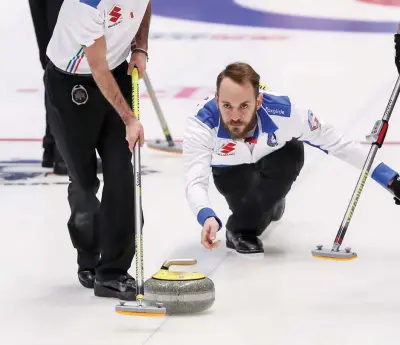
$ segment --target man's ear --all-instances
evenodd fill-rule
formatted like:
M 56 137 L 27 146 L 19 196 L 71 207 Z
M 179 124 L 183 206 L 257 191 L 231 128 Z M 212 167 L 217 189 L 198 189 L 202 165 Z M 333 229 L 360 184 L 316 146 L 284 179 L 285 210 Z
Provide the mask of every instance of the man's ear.
M 263 97 L 263 93 L 260 93 L 257 97 L 257 110 L 260 109 L 260 108 L 262 104 Z

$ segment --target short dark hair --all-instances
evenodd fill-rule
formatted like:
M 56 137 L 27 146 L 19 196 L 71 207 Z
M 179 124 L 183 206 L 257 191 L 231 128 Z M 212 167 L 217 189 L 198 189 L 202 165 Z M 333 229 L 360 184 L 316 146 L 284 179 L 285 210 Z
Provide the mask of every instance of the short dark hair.
M 216 90 L 218 95 L 220 86 L 223 79 L 227 77 L 239 84 L 242 84 L 246 82 L 251 82 L 249 83 L 253 86 L 255 93 L 256 98 L 259 94 L 260 82 L 260 76 L 249 64 L 241 62 L 236 62 L 230 64 L 226 66 L 224 70 L 218 75 L 216 83 Z

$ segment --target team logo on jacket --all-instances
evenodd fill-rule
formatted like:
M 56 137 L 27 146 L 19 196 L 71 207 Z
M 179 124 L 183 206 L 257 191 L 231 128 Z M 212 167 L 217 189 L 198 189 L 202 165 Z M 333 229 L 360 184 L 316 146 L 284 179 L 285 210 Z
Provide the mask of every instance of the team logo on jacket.
M 217 153 L 218 155 L 223 156 L 234 155 L 235 153 L 236 147 L 236 143 L 234 142 L 228 142 L 228 143 L 223 145 L 219 150 Z
M 312 111 L 309 110 L 308 113 L 308 121 L 310 130 L 313 131 L 321 128 L 321 125 L 319 121 L 315 116 Z
M 268 133 L 267 144 L 268 146 L 273 147 L 277 146 L 278 144 L 276 137 L 277 136 L 273 133 Z
M 275 107 L 277 108 L 270 108 L 267 106 L 265 106 L 265 109 L 268 115 L 272 115 L 285 116 L 285 112 L 283 108 Z
M 87 102 L 88 98 L 88 93 L 86 89 L 81 85 L 75 85 L 72 90 L 71 92 L 72 100 L 75 104 L 80 105 L 84 104 Z
M 122 9 L 120 6 L 114 5 L 110 12 L 109 13 L 109 21 L 112 23 L 107 27 L 110 28 L 119 24 L 122 22 Z

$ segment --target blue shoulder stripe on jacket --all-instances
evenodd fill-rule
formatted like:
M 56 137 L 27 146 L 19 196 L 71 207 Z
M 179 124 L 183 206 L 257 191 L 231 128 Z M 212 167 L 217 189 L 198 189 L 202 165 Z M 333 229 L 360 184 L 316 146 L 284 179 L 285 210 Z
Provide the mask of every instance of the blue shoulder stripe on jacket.
M 212 129 L 217 127 L 219 122 L 219 113 L 215 98 L 214 98 L 209 101 L 203 105 L 203 106 L 198 112 L 195 117 L 200 120 L 203 123 Z
M 97 9 L 98 6 L 101 0 L 80 0 L 78 1 L 89 6 Z
M 291 115 L 291 102 L 288 96 L 279 96 L 263 93 L 262 108 L 269 116 L 273 116 L 290 117 Z

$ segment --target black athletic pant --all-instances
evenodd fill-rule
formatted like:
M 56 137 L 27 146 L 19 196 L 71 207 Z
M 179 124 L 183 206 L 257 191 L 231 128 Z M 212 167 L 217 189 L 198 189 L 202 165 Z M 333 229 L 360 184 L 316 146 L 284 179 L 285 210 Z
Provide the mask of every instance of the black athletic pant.
M 232 213 L 227 222 L 226 226 L 227 230 L 234 232 L 251 232 L 258 236 L 265 230 L 272 220 L 273 210 L 274 206 L 287 195 L 300 172 L 304 164 L 304 144 L 296 139 L 292 139 L 285 146 L 260 160 L 254 164 L 245 164 L 236 166 L 212 169 L 214 182 L 218 191 L 224 196 Z
M 43 70 L 45 70 L 48 59 L 46 55 L 46 51 L 57 21 L 58 15 L 63 2 L 63 0 L 29 0 L 29 4 L 34 28 L 38 47 L 40 60 Z M 54 142 L 48 123 L 48 101 L 45 97 L 46 119 L 46 125 L 45 134 L 43 140 L 43 148 L 53 150 Z
M 99 90 L 92 76 L 72 75 L 61 72 L 51 62 L 47 65 L 45 82 L 47 94 L 54 110 L 50 112 L 49 123 L 57 145 L 66 163 L 71 183 L 68 189 L 68 198 L 71 210 L 71 216 L 68 223 L 69 232 L 73 245 L 78 251 L 78 261 L 79 269 L 90 269 L 96 267 L 96 278 L 100 280 L 115 279 L 129 269 L 135 253 L 134 240 L 134 192 L 133 169 L 131 161 L 132 155 L 127 144 L 125 126 L 120 117 Z M 128 64 L 125 62 L 112 72 L 127 102 L 131 105 L 131 78 L 127 73 Z M 101 204 L 96 197 L 99 183 L 96 173 L 97 165 L 96 148 L 102 160 L 104 183 Z M 87 90 L 88 98 L 86 104 L 78 105 L 72 101 L 71 91 L 77 85 L 81 85 Z M 97 254 L 101 252 L 101 258 L 97 265 Z

